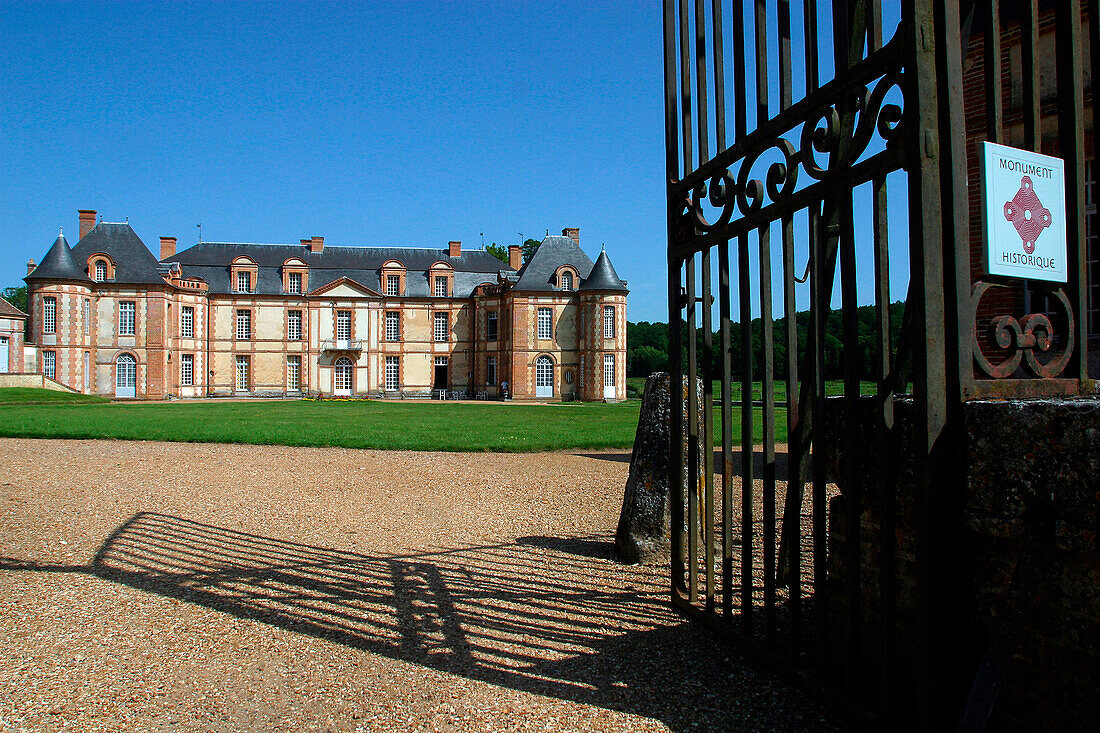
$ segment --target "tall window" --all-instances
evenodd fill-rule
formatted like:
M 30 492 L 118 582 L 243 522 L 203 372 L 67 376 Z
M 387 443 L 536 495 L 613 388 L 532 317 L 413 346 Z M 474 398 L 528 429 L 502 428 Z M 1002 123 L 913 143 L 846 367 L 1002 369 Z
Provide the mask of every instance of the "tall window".
M 84 299 L 82 305 L 83 325 L 84 333 L 88 334 L 90 330 L 90 299 Z
M 287 330 L 288 340 L 302 340 L 302 311 L 298 310 L 288 310 L 288 321 Z
M 399 387 L 399 365 L 397 356 L 387 356 L 385 359 L 385 372 L 384 387 L 386 391 L 397 391 Z
M 399 296 L 399 290 L 400 278 L 396 275 L 386 275 L 386 283 L 385 292 L 387 296 Z
M 487 356 L 487 364 L 486 383 L 489 385 L 495 385 L 497 382 L 497 360 L 496 356 Z
M 549 308 L 538 308 L 537 315 L 537 339 L 552 339 L 552 310 Z
M 45 297 L 43 300 L 43 333 L 50 334 L 56 333 L 56 314 L 57 302 L 55 297 Z
M 251 274 L 246 271 L 237 271 L 237 292 L 250 292 L 251 288 Z
M 191 354 L 181 354 L 180 371 L 180 382 L 181 386 L 193 386 L 194 382 L 194 356 Z
M 436 312 L 434 315 L 434 340 L 437 342 L 444 342 L 448 341 L 449 323 L 449 314 L 445 312 Z
M 604 338 L 607 339 L 615 338 L 615 310 L 613 306 L 604 306 Z
M 498 338 L 498 315 L 496 311 L 489 311 L 487 314 L 487 322 L 486 320 L 487 329 L 486 338 L 490 341 L 496 341 Z
M 301 294 L 302 290 L 302 274 L 299 272 L 292 272 L 288 274 L 288 292 L 292 294 Z
M 434 295 L 437 297 L 447 297 L 447 277 L 436 276 L 434 279 Z
M 615 386 L 616 377 L 615 360 L 615 356 L 611 354 L 606 354 L 604 357 L 604 387 L 611 387 Z
M 560 282 L 561 282 L 561 290 L 569 291 L 573 290 L 573 277 L 572 272 L 566 271 L 561 274 Z
M 194 308 L 190 306 L 183 306 L 181 309 L 181 320 L 180 335 L 184 338 L 194 338 Z
M 300 375 L 301 371 L 301 357 L 296 355 L 287 356 L 287 391 L 299 391 L 301 383 Z
M 251 312 L 247 310 L 238 310 L 236 313 L 236 338 L 240 340 L 246 340 L 251 339 L 252 334 L 251 327 Z
M 135 317 L 136 307 L 134 302 L 130 301 L 123 301 L 119 303 L 119 335 L 135 335 Z
M 108 269 L 107 265 L 103 260 L 99 260 L 95 263 L 94 270 L 94 278 L 96 282 L 106 282 Z
M 54 351 L 43 351 L 43 375 L 52 379 L 56 377 L 56 355 Z
M 399 312 L 389 311 L 385 313 L 385 340 L 393 342 L 399 341 L 400 337 L 400 327 Z
M 235 357 L 235 387 L 237 392 L 245 392 L 249 391 L 249 356 L 239 355 Z
M 350 341 L 352 331 L 351 324 L 351 311 L 345 310 L 338 310 L 336 313 L 336 339 L 339 341 Z

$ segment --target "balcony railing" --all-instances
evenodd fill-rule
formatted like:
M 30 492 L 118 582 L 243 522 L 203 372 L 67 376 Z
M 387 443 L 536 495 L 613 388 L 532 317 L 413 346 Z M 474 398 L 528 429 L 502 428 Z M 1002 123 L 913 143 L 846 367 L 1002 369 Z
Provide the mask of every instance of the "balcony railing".
M 320 347 L 322 351 L 356 351 L 361 352 L 363 349 L 361 340 L 355 340 L 338 339 L 334 340 L 325 340 L 321 342 Z

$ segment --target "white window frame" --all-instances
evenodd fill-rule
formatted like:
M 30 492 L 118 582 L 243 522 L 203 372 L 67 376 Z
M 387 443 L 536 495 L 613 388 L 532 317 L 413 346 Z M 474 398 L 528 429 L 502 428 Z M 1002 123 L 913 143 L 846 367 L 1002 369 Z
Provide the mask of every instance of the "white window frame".
M 94 280 L 97 282 L 106 282 L 108 271 L 107 263 L 102 260 L 97 260 L 94 265 Z
M 495 341 L 499 339 L 499 321 L 497 311 L 489 311 L 487 314 L 486 326 L 486 337 L 488 341 Z
M 301 310 L 292 309 L 287 312 L 287 334 L 288 340 L 298 341 L 302 340 L 303 315 Z
M 396 342 L 400 340 L 400 314 L 396 311 L 386 311 L 384 317 L 384 323 L 385 327 L 384 336 L 386 341 L 391 342 Z
M 194 386 L 194 356 L 191 354 L 182 354 L 180 364 L 180 386 Z
M 486 383 L 489 385 L 495 385 L 497 382 L 497 356 L 487 356 L 487 366 Z
M 434 276 L 434 288 L 433 292 L 435 297 L 447 297 L 447 278 L 444 276 Z
M 539 340 L 548 340 L 552 338 L 553 332 L 553 320 L 551 308 L 541 307 L 537 309 L 537 333 L 536 335 Z
M 605 387 L 612 387 L 616 386 L 616 364 L 615 355 L 611 354 L 605 354 L 603 360 L 604 371 L 603 374 L 603 383 Z
M 433 317 L 433 334 L 435 342 L 447 342 L 449 339 L 449 332 L 450 328 L 449 319 L 449 313 L 444 311 L 436 311 Z
M 90 299 L 85 298 L 82 304 L 83 326 L 86 336 L 90 331 Z
M 352 338 L 352 312 L 349 310 L 337 310 L 335 313 L 335 339 L 338 341 L 350 341 Z
M 249 392 L 250 383 L 250 361 L 248 356 L 244 355 L 235 355 L 234 387 L 236 392 Z
M 120 336 L 131 336 L 135 335 L 136 329 L 136 302 L 132 301 L 119 301 L 119 323 L 118 332 Z
M 386 275 L 386 282 L 385 287 L 387 296 L 395 297 L 400 295 L 400 276 L 396 275 Z
M 289 355 L 287 358 L 287 391 L 295 392 L 301 390 L 301 357 L 297 355 Z
M 252 334 L 251 311 L 246 309 L 238 309 L 236 312 L 236 340 L 251 340 Z
M 561 289 L 565 291 L 574 291 L 574 286 L 573 273 L 570 271 L 563 271 L 560 277 Z
M 345 394 L 349 394 L 353 391 L 354 377 L 354 363 L 349 357 L 340 357 L 334 361 L 333 372 L 333 386 L 334 394 L 340 395 Z
M 400 386 L 399 380 L 400 376 L 398 356 L 385 356 L 384 390 L 392 392 L 398 390 Z
M 191 306 L 182 306 L 181 311 L 180 336 L 183 338 L 194 338 L 194 308 Z
M 43 333 L 48 334 L 56 334 L 56 323 L 57 301 L 56 297 L 43 297 Z
M 42 351 L 43 357 L 43 375 L 52 379 L 56 379 L 56 352 L 51 350 Z
M 237 292 L 248 293 L 252 291 L 251 282 L 251 273 L 246 270 L 241 270 L 237 272 Z
M 288 275 L 288 293 L 293 294 L 301 294 L 302 290 L 302 273 L 298 272 L 290 272 Z
M 616 337 L 615 310 L 614 306 L 604 306 L 604 339 L 611 339 Z

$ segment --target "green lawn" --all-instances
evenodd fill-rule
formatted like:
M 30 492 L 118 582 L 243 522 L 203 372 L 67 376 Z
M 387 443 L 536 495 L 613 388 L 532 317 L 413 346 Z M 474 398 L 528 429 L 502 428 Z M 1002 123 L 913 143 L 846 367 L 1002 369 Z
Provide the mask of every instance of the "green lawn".
M 615 405 L 578 403 L 539 405 L 490 403 L 472 404 L 421 401 L 259 401 L 233 402 L 213 400 L 204 402 L 6 405 L 0 411 L 0 437 L 125 439 L 391 449 L 506 452 L 613 448 L 630 449 L 635 435 L 640 404 L 636 399 Z M 786 441 L 786 411 L 777 410 L 777 441 Z M 720 443 L 720 412 L 715 410 L 715 443 Z M 760 409 L 756 410 L 754 432 L 760 437 Z M 738 429 L 733 441 L 740 441 Z
M 37 388 L 11 387 L 13 388 L 0 388 L 0 405 L 76 404 L 107 403 L 107 399 L 102 397 L 64 391 L 59 391 Z

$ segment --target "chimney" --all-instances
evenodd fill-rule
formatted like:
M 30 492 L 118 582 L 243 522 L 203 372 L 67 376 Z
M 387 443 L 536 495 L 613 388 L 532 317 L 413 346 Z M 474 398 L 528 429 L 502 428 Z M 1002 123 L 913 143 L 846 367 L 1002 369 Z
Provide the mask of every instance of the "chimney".
M 95 227 L 97 212 L 94 210 L 78 210 L 80 227 L 79 232 L 79 238 L 81 239 Z
M 461 241 L 449 241 L 449 257 L 458 257 L 462 255 L 461 245 Z
M 177 238 L 175 237 L 160 236 L 160 258 L 162 261 L 173 256 L 176 252 Z
M 509 245 L 508 249 L 509 259 L 509 266 L 518 271 L 522 265 L 522 247 L 518 245 Z
M 318 253 L 323 251 L 323 240 L 325 239 L 321 236 L 313 236 L 310 241 L 310 252 L 318 252 Z
M 33 271 L 36 267 L 35 260 L 28 260 L 27 265 L 27 275 L 29 276 Z
M 571 238 L 579 247 L 579 228 L 564 228 L 562 231 L 562 235 Z

